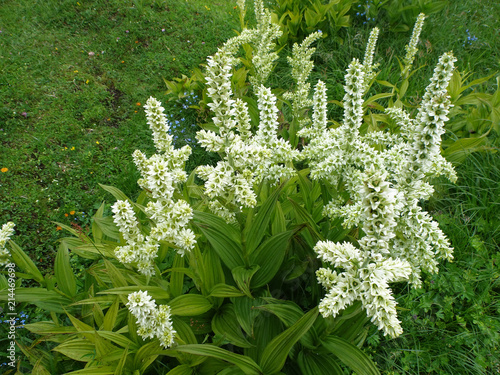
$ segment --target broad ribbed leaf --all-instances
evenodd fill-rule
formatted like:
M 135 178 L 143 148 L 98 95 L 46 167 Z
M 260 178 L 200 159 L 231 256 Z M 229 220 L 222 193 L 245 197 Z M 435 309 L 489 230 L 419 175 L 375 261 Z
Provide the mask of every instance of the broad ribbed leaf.
M 118 363 L 114 372 L 114 375 L 121 375 L 123 374 L 123 370 L 125 366 L 126 361 L 128 354 L 129 347 L 127 346 L 123 352 L 123 353 Z
M 182 294 L 184 279 L 184 275 L 185 273 L 181 271 L 184 267 L 185 263 L 184 257 L 177 253 L 174 258 L 173 268 L 176 269 L 171 271 L 170 282 L 170 291 L 173 297 L 176 297 Z
M 106 313 L 103 320 L 103 329 L 106 331 L 111 331 L 115 328 L 118 313 L 120 300 L 119 302 L 119 296 L 115 296 L 115 300 Z
M 228 297 L 237 297 L 242 296 L 245 294 L 242 292 L 233 286 L 232 286 L 225 284 L 217 284 L 212 288 L 209 296 L 212 297 L 220 297 L 224 298 Z
M 355 346 L 340 338 L 335 336 L 330 336 L 322 341 L 322 346 L 335 355 L 346 365 L 356 373 L 366 375 L 380 375 L 380 373 L 373 362 L 365 353 Z
M 286 221 L 280 202 L 276 202 L 275 210 L 273 214 L 273 219 L 271 225 L 272 236 L 286 231 Z
M 126 287 L 128 284 L 124 276 L 123 275 L 123 270 L 121 271 L 112 263 L 106 259 L 104 259 L 104 264 L 106 268 L 107 272 L 108 275 L 114 287 L 118 288 L 121 287 Z
M 29 257 L 15 242 L 11 241 L 9 243 L 11 246 L 11 256 L 13 260 L 20 269 L 27 273 L 35 279 L 38 283 L 44 284 L 44 277 L 35 265 L 33 261 Z
M 94 217 L 93 220 L 93 225 L 95 224 L 103 234 L 113 239 L 118 240 L 120 239 L 120 233 L 118 228 L 114 222 L 112 216 L 108 216 L 106 217 Z
M 117 188 L 113 186 L 109 186 L 101 184 L 99 184 L 101 188 L 102 188 L 111 194 L 118 200 L 126 201 L 130 201 L 131 202 L 129 198 L 120 190 Z
M 344 373 L 342 369 L 335 361 L 331 356 L 319 355 L 316 353 L 310 351 L 305 354 L 302 350 L 297 357 L 297 361 L 302 375 L 343 375 Z
M 324 240 L 323 236 L 320 234 L 319 229 L 316 223 L 312 217 L 305 209 L 292 199 L 288 198 L 292 205 L 294 209 L 295 216 L 298 224 L 305 223 L 311 232 L 311 234 L 315 236 L 317 240 Z
M 68 296 L 73 297 L 76 295 L 77 290 L 76 281 L 73 270 L 70 265 L 68 248 L 65 245 L 61 244 L 56 255 L 54 270 L 55 276 L 56 277 L 59 289 Z
M 485 147 L 488 141 L 488 139 L 484 136 L 474 138 L 463 138 L 456 141 L 450 146 L 444 150 L 442 154 L 446 159 L 448 161 L 452 163 L 460 163 L 464 161 L 472 152 L 479 151 Z
M 280 193 L 282 189 L 282 186 L 280 186 L 268 197 L 259 209 L 258 213 L 252 221 L 251 225 L 246 234 L 246 248 L 247 254 L 251 254 L 255 250 L 262 240 L 267 231 L 271 217 L 273 212 Z
M 263 304 L 265 302 L 260 298 L 250 298 L 246 296 L 242 296 L 244 297 L 231 298 L 239 324 L 248 335 L 253 337 L 253 327 L 256 317 L 260 314 L 260 310 L 254 308 Z
M 214 215 L 200 212 L 195 212 L 195 219 L 200 222 L 196 223 L 210 243 L 217 254 L 227 267 L 231 269 L 241 266 L 245 266 L 245 262 L 243 258 L 241 246 L 235 238 L 238 235 L 236 229 L 219 218 Z
M 232 269 L 233 278 L 236 283 L 240 289 L 240 290 L 244 292 L 248 297 L 253 298 L 250 291 L 250 283 L 252 278 L 255 273 L 259 270 L 260 266 L 254 265 L 250 267 L 244 267 L 240 266 Z
M 184 364 L 185 365 L 181 365 L 177 366 L 173 369 L 166 374 L 168 375 L 189 375 L 193 374 L 194 369 L 189 366 Z
M 193 332 L 190 326 L 180 318 L 176 316 L 173 316 L 172 319 L 173 325 L 178 337 L 185 343 L 183 344 L 196 344 L 198 343 L 196 337 Z
M 200 344 L 196 345 L 181 345 L 170 351 L 175 351 L 216 358 L 225 361 L 229 362 L 237 366 L 247 375 L 258 375 L 262 373 L 260 367 L 250 358 L 242 355 L 236 354 L 218 347 L 205 344 L 203 345 Z
M 94 331 L 98 334 L 97 335 L 114 343 L 124 348 L 130 347 L 133 350 L 137 350 L 140 346 L 136 344 L 129 339 L 125 336 L 121 334 L 116 332 L 106 331 L 98 330 L 100 331 Z
M 99 365 L 83 369 L 65 373 L 65 375 L 114 375 L 115 373 L 115 369 L 111 366 L 103 365 Z
M 250 261 L 252 264 L 260 266 L 260 268 L 253 276 L 251 282 L 251 288 L 257 288 L 263 286 L 273 279 L 280 267 L 283 261 L 288 245 L 289 240 L 293 233 L 293 231 L 286 231 L 273 236 L 268 239 L 256 250 L 250 255 Z
M 274 374 L 279 372 L 283 367 L 291 349 L 296 342 L 311 328 L 318 314 L 318 309 L 316 308 L 307 313 L 294 324 L 272 340 L 266 347 L 262 355 L 261 364 L 262 369 L 265 374 Z
M 52 350 L 59 352 L 68 357 L 77 361 L 85 362 L 89 362 L 95 359 L 95 348 L 94 344 L 84 339 L 73 339 L 65 342 L 59 345 Z
M 212 305 L 207 298 L 202 295 L 196 294 L 185 294 L 187 295 L 182 295 L 175 298 L 168 303 L 171 309 L 171 314 L 181 316 L 193 316 L 202 314 L 208 311 L 212 308 Z
M 16 288 L 16 303 L 21 303 L 25 302 L 33 304 L 54 312 L 63 313 L 64 311 L 62 307 L 69 305 L 72 301 L 68 298 L 62 296 L 53 290 L 49 291 L 44 288 Z M 7 290 L 3 290 L 0 294 L 0 301 L 7 301 L 8 299 Z
M 212 320 L 212 328 L 215 333 L 225 337 L 230 343 L 243 348 L 251 347 L 252 345 L 245 337 L 238 322 L 234 309 L 234 306 L 231 304 L 225 304 L 214 316 Z
M 109 289 L 96 294 L 107 294 L 116 295 L 114 294 L 123 295 L 127 295 L 134 292 L 141 291 L 147 291 L 150 296 L 155 299 L 169 299 L 169 293 L 161 287 L 154 286 L 150 286 L 130 285 L 132 286 L 127 286 Z

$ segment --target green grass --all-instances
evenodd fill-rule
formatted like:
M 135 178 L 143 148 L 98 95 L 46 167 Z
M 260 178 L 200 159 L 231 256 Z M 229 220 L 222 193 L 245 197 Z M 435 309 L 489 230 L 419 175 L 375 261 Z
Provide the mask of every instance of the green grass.
M 166 102 L 164 78 L 171 79 L 182 74 L 190 75 L 190 69 L 205 61 L 226 39 L 234 35 L 237 19 L 233 5 L 228 1 L 213 3 L 201 0 L 124 2 L 118 1 L 4 1 L 0 10 L 0 60 L 1 64 L 0 87 L 0 134 L 2 139 L 0 153 L 0 168 L 8 168 L 7 172 L 0 174 L 0 222 L 16 222 L 16 241 L 28 251 L 33 259 L 50 268 L 56 239 L 60 236 L 53 221 L 86 225 L 90 214 L 104 199 L 111 200 L 97 184 L 114 185 L 133 197 L 138 190 L 136 181 L 139 177 L 131 160 L 131 153 L 138 148 L 149 154 L 153 152 L 151 137 L 141 106 L 150 95 Z M 194 121 L 196 115 L 174 103 L 167 109 L 174 114 L 173 119 Z

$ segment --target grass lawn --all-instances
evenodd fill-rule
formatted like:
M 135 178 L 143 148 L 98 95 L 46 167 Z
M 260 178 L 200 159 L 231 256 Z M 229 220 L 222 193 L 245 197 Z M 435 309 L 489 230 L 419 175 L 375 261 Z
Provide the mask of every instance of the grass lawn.
M 27 249 L 34 260 L 43 263 L 51 259 L 59 235 L 55 221 L 86 226 L 90 214 L 105 199 L 112 200 L 97 183 L 115 185 L 131 196 L 137 191 L 137 173 L 131 159 L 131 153 L 138 148 L 148 153 L 154 150 L 141 105 L 151 95 L 165 101 L 166 87 L 162 78 L 170 79 L 186 74 L 216 51 L 217 46 L 233 35 L 232 27 L 237 26 L 237 15 L 231 2 L 187 1 L 124 2 L 120 1 L 52 1 L 5 1 L 0 8 L 0 64 L 2 72 L 0 79 L 0 133 L 1 137 L 0 166 L 9 170 L 0 174 L 0 222 L 15 221 L 19 243 Z M 182 113 L 182 106 L 171 106 L 172 120 L 183 121 L 190 113 Z

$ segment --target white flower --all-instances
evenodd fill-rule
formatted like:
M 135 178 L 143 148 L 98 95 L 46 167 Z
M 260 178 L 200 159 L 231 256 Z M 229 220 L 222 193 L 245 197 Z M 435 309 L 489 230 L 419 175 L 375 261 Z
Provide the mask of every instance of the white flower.
M 0 266 L 2 266 L 8 263 L 8 258 L 10 257 L 10 253 L 5 247 L 7 242 L 13 234 L 14 232 L 14 228 L 15 224 L 12 222 L 8 222 L 2 226 L 2 228 L 0 231 Z
M 130 294 L 129 293 L 127 305 L 131 314 L 135 317 L 138 328 L 137 332 L 143 339 L 155 337 L 159 339 L 162 346 L 168 348 L 174 344 L 174 337 L 176 332 L 173 328 L 171 320 L 170 307 L 167 305 L 163 305 L 157 306 L 155 302 L 147 292 L 138 291 Z

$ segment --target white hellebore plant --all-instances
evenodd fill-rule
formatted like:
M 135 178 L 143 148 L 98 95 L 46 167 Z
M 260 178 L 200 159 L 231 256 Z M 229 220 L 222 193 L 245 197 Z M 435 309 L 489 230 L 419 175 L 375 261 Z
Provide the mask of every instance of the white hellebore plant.
M 363 62 L 353 58 L 345 77 L 344 116 L 339 126 L 328 125 L 326 84 L 318 80 L 311 98 L 308 76 L 313 68 L 311 44 L 321 36 L 320 32 L 311 34 L 301 45 L 295 45 L 289 60 L 296 86 L 283 96 L 291 102 L 291 111 L 304 145 L 301 150 L 294 149 L 289 141 L 278 136 L 279 127 L 277 97 L 265 83 L 276 57 L 274 41 L 281 33 L 260 0 L 255 0 L 257 26 L 227 41 L 207 63 L 206 81 L 215 130 L 200 130 L 197 135 L 198 143 L 207 150 L 219 153 L 221 160 L 214 166 L 200 166 L 195 171 L 204 182 L 205 202 L 209 209 L 229 223 L 235 223 L 238 212 L 257 205 L 256 189 L 264 180 L 274 186 L 296 175 L 295 162 L 306 161 L 312 179 L 336 188 L 340 193 L 324 206 L 323 214 L 329 218 L 342 218 L 346 228 L 358 227 L 360 235 L 358 241 L 338 243 L 320 240 L 314 249 L 324 266 L 317 271 L 318 281 L 327 291 L 318 308 L 324 317 L 335 316 L 355 301 L 360 301 L 368 316 L 386 334 L 396 338 L 402 331 L 396 312 L 396 303 L 388 283 L 408 281 L 418 288 L 421 271 L 436 272 L 439 259 L 452 259 L 452 248 L 437 224 L 418 204 L 434 192 L 428 180 L 441 174 L 456 180 L 452 166 L 440 155 L 440 143 L 450 106 L 446 91 L 456 60 L 450 52 L 440 58 L 415 119 L 401 108 L 386 108 L 386 113 L 400 131 L 361 130 L 364 120 L 364 97 L 376 73 L 373 58 L 379 29 L 371 33 Z M 183 254 L 195 246 L 195 235 L 189 227 L 193 212 L 189 204 L 175 194 L 187 177 L 183 169 L 190 152 L 189 145 L 177 150 L 173 147 L 168 124 L 160 103 L 151 97 L 144 107 L 158 153 L 148 158 L 138 150 L 134 154 L 134 160 L 142 175 L 139 184 L 151 197 L 143 211 L 152 221 L 150 231 L 142 230 L 135 214 L 136 207 L 126 201 L 118 201 L 113 207 L 114 218 L 125 243 L 116 249 L 116 256 L 121 262 L 137 267 L 142 274 L 155 274 L 155 261 L 160 243 L 166 242 Z M 159 337 L 165 347 L 171 345 L 174 332 L 170 324 L 168 307 L 158 306 L 144 291 L 129 295 L 129 309 L 136 318 L 143 337 Z M 243 44 L 252 44 L 254 72 L 250 80 L 256 99 L 259 115 L 258 124 L 251 123 L 247 102 L 233 96 L 231 85 L 232 70 L 239 62 L 235 55 Z M 424 16 L 420 15 L 405 60 L 405 72 L 410 70 Z

